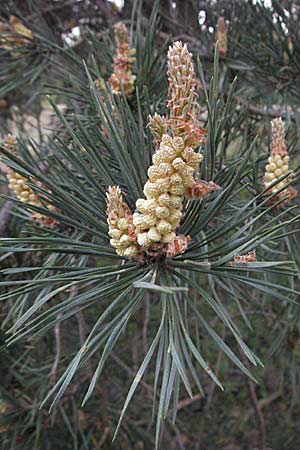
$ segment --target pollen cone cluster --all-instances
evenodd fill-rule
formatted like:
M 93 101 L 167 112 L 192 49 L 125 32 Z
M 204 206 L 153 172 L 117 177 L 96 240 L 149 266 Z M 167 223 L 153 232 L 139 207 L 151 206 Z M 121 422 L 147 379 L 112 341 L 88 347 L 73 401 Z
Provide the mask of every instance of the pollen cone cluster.
M 146 199 L 138 199 L 136 203 L 137 212 L 133 216 L 133 222 L 136 232 L 138 244 L 144 249 L 150 249 L 164 246 L 173 242 L 176 237 L 176 232 L 182 217 L 183 200 L 187 189 L 191 188 L 195 180 L 194 175 L 203 157 L 193 150 L 204 142 L 205 131 L 198 122 L 199 108 L 197 101 L 196 82 L 192 56 L 181 42 L 175 42 L 168 50 L 168 77 L 169 83 L 168 98 L 169 118 L 164 118 L 157 114 L 150 118 L 150 127 L 157 145 L 158 146 L 152 160 L 153 164 L 148 168 L 148 180 L 143 188 Z
M 167 256 L 173 256 L 185 250 L 190 240 L 189 236 L 176 236 L 176 231 L 179 226 L 182 216 L 183 201 L 188 192 L 193 193 L 192 189 L 196 182 L 195 176 L 203 156 L 194 150 L 205 141 L 205 131 L 200 124 L 199 119 L 200 108 L 198 102 L 197 85 L 192 57 L 187 48 L 182 42 L 175 42 L 168 50 L 168 77 L 169 83 L 168 100 L 169 117 L 162 117 L 156 114 L 151 118 L 149 125 L 156 143 L 156 151 L 153 156 L 152 163 L 148 170 L 148 180 L 144 187 L 145 199 L 138 199 L 136 203 L 137 212 L 133 216 L 133 222 L 136 232 L 138 244 L 145 250 L 157 249 L 165 247 Z
M 199 122 L 199 117 L 200 107 L 198 101 L 197 84 L 192 56 L 192 54 L 188 52 L 187 45 L 177 40 L 173 45 L 169 47 L 168 56 L 168 79 L 169 83 L 168 96 L 169 100 L 168 105 L 169 112 L 168 127 L 174 137 L 178 136 L 183 139 L 185 145 L 194 149 L 198 147 L 205 141 L 206 132 Z
M 163 134 L 159 148 L 153 156 L 153 163 L 148 170 L 148 180 L 144 187 L 144 194 L 147 199 L 138 199 L 136 203 L 137 212 L 133 214 L 133 223 L 135 227 L 139 245 L 145 249 L 149 248 L 154 244 L 167 244 L 175 238 L 175 232 L 179 225 L 182 217 L 182 209 L 185 190 L 192 185 L 194 181 L 193 174 L 201 161 L 202 155 L 195 153 L 192 148 L 185 146 L 183 137 L 172 137 L 167 134 Z
M 133 69 L 135 49 L 131 49 L 129 45 L 129 35 L 126 26 L 120 22 L 115 27 L 116 53 L 113 60 L 113 72 L 108 80 L 113 94 L 120 95 L 123 89 L 126 96 L 130 97 L 134 90 L 134 83 L 136 78 L 132 71 Z M 101 77 L 95 81 L 95 86 L 97 87 L 103 106 L 107 113 L 106 101 L 110 102 L 116 126 L 117 124 L 118 127 L 119 121 L 118 115 L 114 108 L 110 92 L 106 88 L 105 80 Z M 105 126 L 101 127 L 103 135 L 107 138 L 108 134 Z M 104 117 L 105 124 L 107 124 L 107 119 Z
M 121 22 L 118 22 L 115 27 L 116 53 L 113 59 L 113 72 L 109 79 L 109 83 L 111 87 L 113 94 L 118 95 L 122 93 L 122 86 L 126 96 L 130 96 L 134 90 L 134 83 L 136 78 L 133 74 L 133 66 L 135 59 L 135 49 L 130 48 L 129 41 L 129 36 L 128 31 L 125 25 Z
M 275 118 L 271 123 L 271 136 L 270 155 L 268 159 L 268 163 L 265 168 L 265 175 L 263 181 L 263 187 L 267 188 L 281 178 L 281 177 L 289 172 L 289 157 L 285 141 L 285 130 L 284 123 L 281 118 Z M 286 200 L 290 200 L 296 196 L 297 192 L 291 185 L 282 191 L 272 200 L 275 201 L 280 198 L 287 197 Z M 291 180 L 290 176 L 272 186 L 269 191 L 275 193 L 284 186 Z
M 8 186 L 15 194 L 18 200 L 29 205 L 41 208 L 46 206 L 49 211 L 55 211 L 56 209 L 53 205 L 46 203 L 46 205 L 43 205 L 40 200 L 31 188 L 28 186 L 27 179 L 12 169 L 8 167 L 7 174 Z M 54 219 L 37 212 L 32 213 L 32 218 L 37 221 L 46 226 L 50 227 L 54 227 L 57 225 L 57 221 Z M 6 150 L 12 154 L 17 154 L 17 145 L 14 136 L 8 135 L 5 140 L 4 147 Z M 46 188 L 40 182 L 36 182 L 37 186 Z
M 226 56 L 227 52 L 227 28 L 225 22 L 224 17 L 219 17 L 218 19 L 216 35 L 215 36 L 216 42 L 217 40 L 219 44 L 218 47 L 218 51 L 221 56 Z
M 136 255 L 159 256 L 163 254 L 170 258 L 185 251 L 191 239 L 189 236 L 176 235 L 182 216 L 183 202 L 185 198 L 201 198 L 217 188 L 214 183 L 207 183 L 197 179 L 198 168 L 203 156 L 195 151 L 205 140 L 205 131 L 202 127 L 199 120 L 200 109 L 198 102 L 197 85 L 192 57 L 186 46 L 179 42 L 175 42 L 168 50 L 168 79 L 169 83 L 168 98 L 168 105 L 169 113 L 167 117 L 163 117 L 157 114 L 150 118 L 149 125 L 155 141 L 156 149 L 152 159 L 152 164 L 148 169 L 148 178 L 143 190 L 145 197 L 137 199 L 136 208 L 131 220 L 126 220 L 126 225 L 130 223 L 130 228 L 120 229 L 119 219 L 124 217 L 125 212 L 131 218 L 127 207 L 113 216 L 113 223 L 110 218 L 111 208 L 107 209 L 109 228 L 109 234 L 112 238 L 111 243 L 120 255 L 126 255 L 127 248 L 122 242 L 129 246 L 130 237 L 134 243 Z M 114 188 L 117 198 L 120 193 L 119 188 Z M 108 191 L 108 199 L 112 196 L 112 192 Z M 119 203 L 123 205 L 121 197 Z
M 113 186 L 108 188 L 107 197 L 107 221 L 109 228 L 108 234 L 111 238 L 109 243 L 116 248 L 116 253 L 121 256 L 125 256 L 130 258 L 138 255 L 138 247 L 134 228 L 132 215 L 128 206 L 123 200 L 121 191 L 118 186 Z
M 32 31 L 21 23 L 18 17 L 12 15 L 9 19 L 9 24 L 5 23 L 0 23 L 0 34 L 4 34 L 0 39 L 0 47 L 9 50 L 27 45 L 29 43 L 29 39 L 32 39 L 34 35 Z

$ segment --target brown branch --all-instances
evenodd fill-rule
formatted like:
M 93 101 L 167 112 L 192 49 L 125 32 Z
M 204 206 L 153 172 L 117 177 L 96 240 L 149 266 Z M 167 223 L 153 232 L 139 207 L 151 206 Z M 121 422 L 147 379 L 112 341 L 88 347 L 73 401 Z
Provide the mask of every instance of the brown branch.
M 204 397 L 200 394 L 196 394 L 191 398 L 187 398 L 180 401 L 179 400 L 178 407 L 178 411 L 185 408 L 189 406 L 195 402 L 200 400 Z
M 207 400 L 204 411 L 205 415 L 206 416 L 209 412 L 210 407 L 212 403 L 213 396 L 216 388 L 216 385 L 214 381 L 211 381 L 209 388 L 209 390 Z M 221 363 L 222 359 L 223 351 L 220 349 L 217 356 L 216 363 L 214 368 L 214 372 L 218 378 L 220 370 Z M 203 430 L 204 426 L 204 422 L 203 419 L 199 426 L 198 441 L 196 444 L 195 450 L 200 450 L 202 443 Z M 222 330 L 222 335 L 221 333 L 222 340 L 224 340 L 226 335 L 226 330 L 225 325 Z
M 258 401 L 258 403 L 260 410 L 261 410 L 266 407 L 274 401 L 281 397 L 282 396 L 282 392 L 280 391 L 274 393 L 267 398 L 262 399 Z M 255 411 L 251 410 L 247 412 L 243 418 L 243 422 L 248 422 L 248 421 Z
M 266 432 L 264 416 L 262 412 L 262 409 L 260 404 L 257 398 L 254 382 L 250 379 L 249 378 L 248 382 L 250 394 L 257 414 L 259 425 L 261 438 L 262 450 L 266 450 Z
M 142 337 L 143 343 L 143 348 L 145 354 L 147 351 L 148 345 L 147 334 L 149 321 L 150 315 L 150 294 L 149 292 L 145 299 L 145 314 L 143 328 L 142 333 L 143 339 Z
M 111 352 L 111 358 L 121 367 L 131 376 L 135 376 L 137 374 L 129 367 L 113 352 Z M 139 383 L 149 392 L 153 395 L 153 388 L 142 380 L 141 379 Z
M 58 321 L 55 325 L 54 331 L 55 341 L 55 349 L 56 349 L 55 353 L 55 357 L 49 377 L 50 379 L 50 385 L 54 384 L 56 380 L 56 375 L 59 362 L 61 353 L 61 343 L 60 339 L 61 333 L 61 329 L 60 327 L 61 323 L 59 320 L 61 315 L 60 313 L 57 317 Z
M 170 424 L 172 428 L 175 433 L 177 442 L 180 450 L 186 450 L 186 449 L 183 442 L 179 431 L 175 425 L 171 422 L 170 423 Z
M 212 401 L 213 397 L 217 384 L 213 381 L 212 380 L 209 389 L 209 391 L 205 408 L 206 415 L 209 411 Z M 223 351 L 220 349 L 218 353 L 214 371 L 217 377 L 218 377 L 220 369 L 222 359 Z M 224 326 L 222 332 L 221 336 L 222 340 L 224 340 L 226 335 L 226 329 Z
M 268 105 L 262 106 L 252 103 L 250 103 L 246 100 L 239 96 L 234 96 L 235 99 L 239 105 L 247 107 L 249 111 L 255 114 L 272 117 L 273 118 L 280 117 L 284 118 L 288 117 L 294 119 L 300 119 L 300 108 L 297 108 L 295 113 L 289 104 L 285 107 L 281 107 L 280 105 L 274 105 L 271 107 L 266 106 Z
M 110 428 L 109 427 L 105 427 L 103 433 L 102 437 L 99 443 L 98 444 L 97 446 L 96 444 L 95 450 L 100 450 L 105 442 L 107 438 L 108 437 L 110 432 Z
M 261 443 L 261 450 L 267 450 L 267 442 L 266 444 L 267 438 L 266 434 L 265 421 L 264 416 L 262 410 L 262 405 L 258 400 L 257 396 L 254 382 L 249 378 L 248 381 L 249 390 L 250 394 L 254 407 L 257 417 L 260 431 Z M 245 355 L 241 351 L 241 357 L 243 361 L 245 366 L 249 369 L 250 367 L 249 362 Z
M 77 311 L 75 315 L 78 323 L 79 335 L 80 343 L 81 347 L 83 346 L 86 338 L 86 325 L 85 320 L 81 311 Z
M 61 321 L 60 323 L 61 314 L 58 314 L 57 318 L 57 322 L 54 329 L 55 341 L 55 349 L 56 347 L 55 357 L 49 377 L 50 379 L 50 384 L 54 384 L 56 380 L 56 376 L 58 365 L 60 360 L 61 352 Z M 84 319 L 80 311 L 75 314 L 78 322 L 79 330 L 80 341 L 81 347 L 84 343 L 85 339 L 85 326 Z M 70 289 L 70 299 L 77 295 L 78 291 L 78 287 L 73 285 Z
M 131 376 L 135 376 L 137 374 L 129 367 L 113 352 L 111 352 L 110 355 L 113 360 L 121 367 Z M 176 427 L 168 417 L 167 416 L 167 421 L 169 425 L 174 431 L 176 435 L 176 440 L 178 444 L 180 450 L 185 450 L 185 448 L 183 442 L 182 442 L 180 434 Z M 138 381 L 142 387 L 143 386 L 148 392 L 149 393 L 153 395 L 154 393 L 153 389 L 152 387 L 142 380 Z

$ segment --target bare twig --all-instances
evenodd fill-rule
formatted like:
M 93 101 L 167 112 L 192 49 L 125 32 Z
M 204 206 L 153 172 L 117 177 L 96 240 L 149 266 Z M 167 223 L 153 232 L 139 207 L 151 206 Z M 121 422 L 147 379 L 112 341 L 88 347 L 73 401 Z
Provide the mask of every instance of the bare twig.
M 148 328 L 150 313 L 150 294 L 149 292 L 145 299 L 145 315 L 142 333 L 143 337 L 143 347 L 144 353 L 146 353 L 148 348 L 147 333 Z
M 78 311 L 74 314 L 77 320 L 78 325 L 79 335 L 80 346 L 83 347 L 86 339 L 87 334 L 86 329 L 86 322 L 82 313 L 82 311 Z M 93 369 L 90 359 L 89 359 L 86 364 L 87 364 L 87 370 L 88 372 L 92 377 Z M 76 286 L 72 286 L 71 289 L 72 296 L 75 296 L 78 292 L 78 287 Z
M 61 354 L 61 331 L 60 322 L 61 314 L 58 314 L 57 318 L 57 322 L 54 329 L 55 341 L 55 349 L 56 347 L 55 357 L 50 374 L 50 384 L 54 383 L 56 379 L 56 374 Z M 85 340 L 85 326 L 84 319 L 81 312 L 77 312 L 75 315 L 77 319 L 79 327 L 80 344 L 83 345 Z M 72 286 L 70 289 L 70 298 L 72 298 L 77 294 L 78 290 L 78 286 Z
M 259 400 L 258 403 L 260 410 L 261 410 L 269 405 L 274 401 L 276 400 L 282 396 L 282 392 L 280 391 L 278 391 L 266 398 Z M 251 416 L 254 412 L 255 411 L 251 410 L 247 412 L 243 418 L 243 422 L 247 423 Z
M 111 358 L 121 367 L 129 374 L 132 376 L 135 376 L 135 372 L 129 367 L 113 352 L 111 352 Z M 140 384 L 152 394 L 153 394 L 153 388 L 142 380 L 140 380 Z
M 170 423 L 170 424 L 175 433 L 177 442 L 178 444 L 178 448 L 181 450 L 186 450 L 186 449 L 182 440 L 181 435 L 177 427 L 171 422 Z
M 109 427 L 105 427 L 103 433 L 102 437 L 99 443 L 98 444 L 97 446 L 96 444 L 95 450 L 100 450 L 105 442 L 107 438 L 109 435 L 110 429 Z
M 56 380 L 56 375 L 61 353 L 61 343 L 60 338 L 61 334 L 61 330 L 60 325 L 61 327 L 61 323 L 59 320 L 61 316 L 61 314 L 60 313 L 57 317 L 58 322 L 55 325 L 54 331 L 55 341 L 55 349 L 56 349 L 55 353 L 55 357 L 50 374 L 50 382 L 51 386 Z
M 266 433 L 264 415 L 263 415 L 261 406 L 257 398 L 255 387 L 253 381 L 249 379 L 248 383 L 249 387 L 250 394 L 256 411 L 259 423 L 261 438 L 262 450 L 266 450 Z
M 261 440 L 261 450 L 267 450 L 267 446 L 266 442 L 267 440 L 265 424 L 264 416 L 262 410 L 262 405 L 258 400 L 257 396 L 254 382 L 249 378 L 248 381 L 249 390 L 252 401 L 257 415 L 260 432 Z M 241 353 L 241 357 L 246 367 L 250 369 L 248 360 L 243 353 Z
M 217 385 L 214 381 L 212 381 L 209 388 L 209 391 L 205 408 L 205 413 L 208 413 L 211 405 L 212 403 L 213 396 Z M 218 353 L 214 371 L 217 377 L 218 377 L 220 369 L 222 359 L 223 351 L 220 349 Z M 224 340 L 226 335 L 226 329 L 224 326 L 222 332 L 221 336 L 222 340 Z
M 133 367 L 135 372 L 137 371 L 138 367 L 138 344 L 140 336 L 139 335 L 139 330 L 136 330 L 134 335 L 131 340 L 132 357 Z
M 197 394 L 192 397 L 193 398 L 188 398 L 181 400 L 178 404 L 178 410 L 184 409 L 185 408 L 189 406 L 195 402 L 200 400 L 204 397 L 200 394 Z
M 79 333 L 80 345 L 83 346 L 86 338 L 86 325 L 85 320 L 81 311 L 79 311 L 75 314 L 78 324 Z
M 212 403 L 213 396 L 216 388 L 216 385 L 214 381 L 211 381 L 208 391 L 208 395 L 207 400 L 205 407 L 205 414 L 206 416 L 209 412 L 210 407 Z M 218 353 L 214 370 L 215 375 L 218 377 L 220 369 L 222 358 L 223 353 L 221 349 L 220 349 Z M 195 450 L 200 450 L 202 442 L 203 430 L 204 425 L 204 421 L 202 420 L 200 424 L 197 443 L 196 444 Z M 225 339 L 226 333 L 226 329 L 227 328 L 223 327 L 221 335 L 223 341 Z
M 111 358 L 131 376 L 135 376 L 135 372 L 129 367 L 113 352 L 111 352 Z M 181 450 L 185 450 L 185 448 L 181 438 L 180 433 L 177 428 L 168 417 L 167 419 L 168 425 L 173 429 L 176 435 L 176 440 L 178 444 L 178 448 Z M 153 395 L 154 393 L 153 388 L 141 379 L 139 382 L 141 386 L 145 388 L 148 392 L 149 394 Z M 165 432 L 168 430 L 164 430 Z
M 239 105 L 246 106 L 250 112 L 263 116 L 267 116 L 275 118 L 280 116 L 280 117 L 284 118 L 288 117 L 294 119 L 300 119 L 300 108 L 297 108 L 295 112 L 289 105 L 284 107 L 280 105 L 274 105 L 270 107 L 266 105 L 259 105 L 252 103 L 250 103 L 246 100 L 239 96 L 235 96 L 235 99 Z

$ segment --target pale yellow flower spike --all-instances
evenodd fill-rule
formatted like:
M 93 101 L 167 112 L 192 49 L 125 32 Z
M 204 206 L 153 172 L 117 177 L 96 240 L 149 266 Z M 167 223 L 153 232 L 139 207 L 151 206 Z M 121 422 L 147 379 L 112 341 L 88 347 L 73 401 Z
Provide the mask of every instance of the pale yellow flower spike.
M 128 206 L 123 200 L 121 189 L 117 186 L 113 186 L 108 188 L 106 201 L 107 205 L 107 221 L 109 228 L 108 234 L 111 238 L 109 243 L 116 248 L 116 253 L 121 256 L 125 256 L 131 258 L 137 256 L 139 250 L 137 245 L 135 231 L 132 222 L 132 215 Z
M 129 36 L 128 31 L 125 25 L 121 21 L 115 25 L 116 54 L 113 59 L 113 72 L 109 79 L 109 83 L 111 87 L 113 94 L 120 95 L 122 92 L 122 86 L 126 96 L 130 96 L 134 90 L 134 85 L 136 77 L 133 73 L 133 67 L 135 59 L 135 49 L 130 48 L 129 41 Z
M 149 248 L 154 244 L 161 244 L 160 246 L 167 244 L 175 238 L 175 231 L 179 226 L 182 215 L 182 205 L 185 188 L 193 182 L 193 177 L 194 167 L 187 164 L 187 160 L 185 160 L 183 155 L 185 150 L 184 141 L 181 137 L 174 137 L 164 134 L 159 148 L 153 157 L 153 165 L 149 167 L 148 172 L 149 178 L 144 187 L 144 192 L 146 199 L 138 199 L 136 203 L 137 212 L 133 214 L 133 223 L 135 227 L 138 242 L 141 247 L 145 249 Z M 189 155 L 185 155 L 187 159 Z
M 172 136 L 178 136 L 182 138 L 186 147 L 185 154 L 189 156 L 189 164 L 197 170 L 202 158 L 192 150 L 202 144 L 205 140 L 206 131 L 201 126 L 199 120 L 200 107 L 198 103 L 197 84 L 192 56 L 188 51 L 187 46 L 180 42 L 176 42 L 169 48 L 168 57 L 168 75 L 169 85 L 168 96 L 169 98 L 168 107 L 170 111 L 168 119 L 155 114 L 149 121 L 149 125 L 155 140 L 157 146 L 159 146 L 163 135 L 168 129 Z M 188 185 L 185 192 L 185 197 L 192 199 L 201 199 L 213 191 L 220 188 L 215 183 L 211 182 L 207 183 L 201 180 L 194 179 L 193 183 Z M 178 164 L 183 166 L 183 162 L 178 161 Z
M 263 187 L 267 188 L 278 179 L 289 172 L 289 157 L 285 141 L 285 128 L 284 123 L 281 118 L 277 118 L 271 121 L 271 135 L 270 156 L 268 159 L 268 163 L 265 168 L 265 175 L 263 181 Z M 297 195 L 297 191 L 291 186 L 289 186 L 279 193 L 273 200 L 273 202 L 277 200 L 281 197 L 287 197 L 286 201 L 290 200 Z M 292 178 L 288 177 L 274 185 L 270 190 L 274 194 L 285 185 Z
M 40 202 L 37 197 L 32 190 L 27 184 L 27 179 L 12 169 L 8 167 L 7 174 L 7 178 L 9 183 L 9 187 L 15 194 L 18 199 L 19 200 L 34 206 L 40 206 Z M 6 150 L 12 154 L 17 154 L 17 144 L 15 139 L 12 135 L 8 135 L 5 140 L 4 146 L 5 150 Z
M 190 198 L 201 198 L 216 188 L 214 183 L 205 183 L 195 179 L 195 175 L 204 156 L 194 150 L 205 141 L 205 131 L 200 124 L 199 117 L 198 95 L 196 91 L 197 85 L 192 57 L 186 46 L 180 42 L 176 42 L 169 47 L 168 58 L 168 78 L 169 82 L 168 99 L 169 117 L 162 117 L 156 114 L 151 118 L 149 125 L 156 143 L 156 150 L 152 160 L 152 164 L 148 170 L 148 178 L 143 191 L 146 199 L 140 198 L 136 201 L 136 211 L 133 215 L 134 238 L 136 237 L 138 247 L 135 251 L 141 255 L 144 250 L 150 257 L 165 254 L 169 258 L 185 251 L 190 241 L 190 236 L 176 236 L 176 231 L 179 227 L 182 216 L 183 201 L 188 192 Z M 110 227 L 111 245 L 117 249 L 117 253 L 123 255 L 125 250 L 121 243 L 122 235 L 119 224 L 120 213 L 114 215 L 113 220 L 107 219 Z
M 187 189 L 192 187 L 195 181 L 194 174 L 203 158 L 201 154 L 195 152 L 194 149 L 204 142 L 205 131 L 200 125 L 198 119 L 199 112 L 198 97 L 196 90 L 196 82 L 192 56 L 181 42 L 175 42 L 168 50 L 168 75 L 169 83 L 168 98 L 169 118 L 164 118 L 156 114 L 150 121 L 150 127 L 158 147 L 153 157 L 153 163 L 148 170 L 148 180 L 143 188 L 146 199 L 138 199 L 136 203 L 137 212 L 133 216 L 133 220 L 139 245 L 146 250 L 173 246 L 167 250 L 168 257 L 174 254 L 174 239 L 178 239 L 176 232 L 182 217 L 183 200 Z M 189 241 L 182 236 L 180 242 L 185 244 L 175 247 L 185 249 Z
M 39 199 L 33 191 L 27 184 L 27 179 L 12 169 L 8 167 L 6 176 L 8 181 L 8 186 L 14 193 L 18 200 L 24 203 L 41 208 L 43 205 Z M 57 221 L 54 219 L 37 212 L 32 213 L 32 218 L 37 221 L 44 225 L 49 227 L 53 227 L 57 225 Z M 17 144 L 15 138 L 11 135 L 7 135 L 4 144 L 4 149 L 13 154 L 17 154 Z M 49 211 L 55 211 L 56 209 L 53 205 L 47 204 L 46 206 Z M 41 187 L 43 185 L 39 182 L 35 183 Z

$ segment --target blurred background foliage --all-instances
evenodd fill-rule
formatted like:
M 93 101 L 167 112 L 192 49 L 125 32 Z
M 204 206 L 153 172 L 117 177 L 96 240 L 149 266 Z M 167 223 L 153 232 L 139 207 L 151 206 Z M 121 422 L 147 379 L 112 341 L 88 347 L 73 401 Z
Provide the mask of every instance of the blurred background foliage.
M 66 145 L 75 153 L 84 140 L 105 158 L 120 185 L 125 182 L 110 154 L 111 141 L 94 129 L 99 119 L 83 63 L 83 59 L 93 79 L 109 77 L 115 48 L 113 25 L 121 20 L 127 24 L 136 53 L 137 94 L 129 100 L 130 111 L 122 98 L 116 101 L 127 144 L 146 147 L 151 141 L 149 129 L 135 143 L 134 138 L 154 111 L 165 113 L 167 85 L 166 72 L 166 50 L 172 40 L 185 40 L 195 56 L 200 55 L 207 87 L 214 72 L 214 55 L 218 20 L 223 16 L 227 30 L 227 51 L 219 59 L 218 93 L 224 101 L 228 100 L 231 83 L 235 84 L 224 132 L 223 149 L 231 161 L 240 158 L 258 135 L 250 161 L 258 178 L 248 180 L 253 193 L 259 193 L 260 180 L 270 141 L 270 119 L 280 116 L 285 120 L 287 146 L 296 171 L 299 164 L 300 82 L 300 8 L 298 0 L 249 1 L 227 0 L 159 0 L 154 8 L 154 1 L 58 0 L 9 0 L 0 4 L 0 20 L 5 23 L 11 15 L 18 16 L 35 36 L 14 55 L 4 50 L 0 51 L 0 117 L 2 138 L 8 132 L 19 135 L 24 152 L 28 145 L 41 173 L 50 173 L 54 181 L 61 168 L 57 159 Z M 46 407 L 40 408 L 40 404 L 69 363 L 69 357 L 85 340 L 94 316 L 93 309 L 84 315 L 80 309 L 66 322 L 58 322 L 49 330 L 6 347 L 6 332 L 24 312 L 22 303 L 9 298 L 0 304 L 2 326 L 0 362 L 0 450 L 66 450 L 149 450 L 154 448 L 155 440 L 151 422 L 151 408 L 153 395 L 154 361 L 138 388 L 138 393 L 129 407 L 116 441 L 112 443 L 112 436 L 123 406 L 124 397 L 144 355 L 159 319 L 160 309 L 150 308 L 149 298 L 131 322 L 112 353 L 92 397 L 82 409 L 80 403 L 94 370 L 91 360 L 81 369 L 54 411 L 49 415 Z M 196 395 L 191 399 L 181 392 L 176 425 L 168 417 L 163 426 L 161 450 L 290 450 L 299 448 L 300 382 L 300 313 L 297 305 L 285 301 L 271 300 L 268 294 L 249 289 L 233 305 L 228 301 L 230 316 L 238 323 L 245 341 L 263 362 L 265 367 L 253 370 L 258 386 L 233 366 L 202 329 L 197 328 L 197 341 L 203 346 L 216 374 L 223 380 L 225 392 L 221 392 L 210 379 L 204 377 L 203 386 L 206 396 Z M 4 197 L 7 192 L 4 166 L 2 165 L 0 226 L 1 236 L 24 236 L 26 216 L 15 210 L 12 201 Z M 1 268 L 41 266 L 45 258 L 41 251 L 30 253 L 5 253 L 0 259 Z M 263 246 L 261 251 L 275 259 L 286 253 L 299 270 L 299 234 L 287 235 L 282 248 Z M 210 308 L 204 303 L 202 313 L 230 347 L 235 341 L 222 324 L 217 323 Z M 91 256 L 78 262 L 83 266 L 93 267 L 100 262 Z M 290 286 L 299 291 L 299 276 L 290 276 Z M 18 273 L 12 271 L 2 275 L 11 282 L 18 279 Z M 203 121 L 207 122 L 204 91 L 202 93 Z M 95 178 L 100 185 L 108 185 L 99 171 Z M 220 157 L 221 176 L 227 176 Z M 133 191 L 127 196 L 132 204 L 135 196 Z M 71 255 L 68 262 L 71 267 L 74 262 Z M 226 296 L 221 287 L 218 294 Z M 276 281 L 281 275 L 274 273 Z

